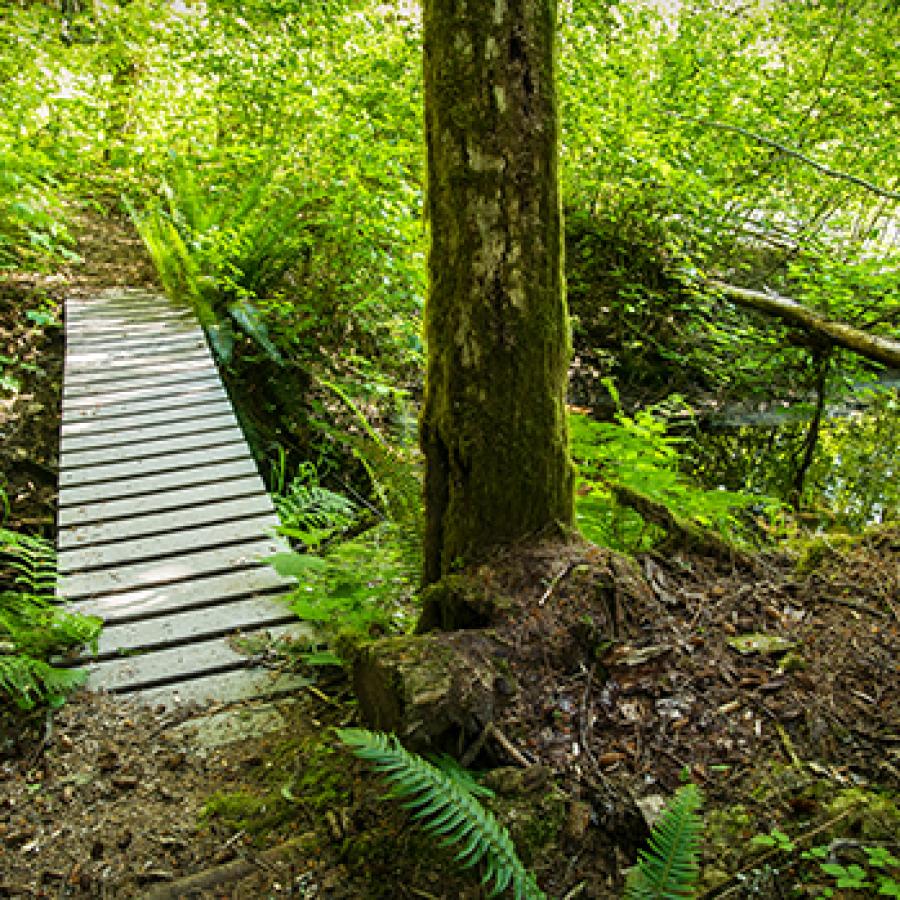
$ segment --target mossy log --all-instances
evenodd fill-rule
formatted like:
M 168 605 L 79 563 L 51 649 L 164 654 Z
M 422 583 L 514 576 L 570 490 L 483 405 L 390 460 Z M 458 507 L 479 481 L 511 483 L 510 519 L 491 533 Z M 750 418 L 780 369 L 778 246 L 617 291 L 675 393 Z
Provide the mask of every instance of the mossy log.
M 664 505 L 638 492 L 620 485 L 615 485 L 612 489 L 617 502 L 636 511 L 647 521 L 658 526 L 667 532 L 668 538 L 661 550 L 678 549 L 695 552 L 718 559 L 727 560 L 747 566 L 752 565 L 753 560 L 750 556 L 712 531 L 676 516 Z
M 781 319 L 789 324 L 803 329 L 831 346 L 837 346 L 894 369 L 900 369 L 900 341 L 890 336 L 870 333 L 841 322 L 828 318 L 819 312 L 790 298 L 736 286 L 712 278 L 707 285 L 735 303 Z
M 397 734 L 408 748 L 415 751 L 439 750 L 459 756 L 467 744 L 476 738 L 487 724 L 495 720 L 505 699 L 516 690 L 508 677 L 499 673 L 492 664 L 494 645 L 487 633 L 467 632 L 386 638 L 356 646 L 352 660 L 352 681 L 363 723 L 373 729 Z

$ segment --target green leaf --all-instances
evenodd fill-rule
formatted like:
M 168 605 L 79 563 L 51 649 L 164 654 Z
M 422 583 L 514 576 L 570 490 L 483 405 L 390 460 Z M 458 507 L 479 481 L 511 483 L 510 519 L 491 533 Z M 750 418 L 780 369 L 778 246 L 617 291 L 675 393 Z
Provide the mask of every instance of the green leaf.
M 299 577 L 313 570 L 323 570 L 328 568 L 327 562 L 318 556 L 285 551 L 266 557 L 262 560 L 272 566 L 278 574 L 284 577 Z

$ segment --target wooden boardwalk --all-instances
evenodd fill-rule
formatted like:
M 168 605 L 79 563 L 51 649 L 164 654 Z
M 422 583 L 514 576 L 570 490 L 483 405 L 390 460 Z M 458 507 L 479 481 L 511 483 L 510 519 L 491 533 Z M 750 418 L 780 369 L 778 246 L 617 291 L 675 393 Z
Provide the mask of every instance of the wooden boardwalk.
M 251 456 L 200 329 L 190 312 L 151 292 L 118 290 L 88 299 L 72 299 L 66 302 L 66 358 L 63 393 L 58 530 L 59 593 L 79 611 L 100 616 L 106 622 L 96 653 L 83 660 L 89 671 L 89 687 L 134 695 L 154 704 L 197 699 L 227 701 L 288 690 L 297 680 L 250 667 L 250 658 L 233 650 L 228 636 L 235 631 L 279 633 L 302 628 L 285 605 L 276 599 L 293 585 L 259 560 L 286 547 L 274 534 L 278 519 Z

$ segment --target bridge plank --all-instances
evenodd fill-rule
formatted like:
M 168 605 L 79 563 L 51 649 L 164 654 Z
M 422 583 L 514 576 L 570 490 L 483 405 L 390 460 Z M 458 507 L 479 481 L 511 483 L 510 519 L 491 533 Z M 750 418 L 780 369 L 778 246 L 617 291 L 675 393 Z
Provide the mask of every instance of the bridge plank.
M 267 565 L 252 568 L 199 576 L 189 581 L 84 598 L 72 604 L 74 610 L 83 614 L 97 616 L 110 624 L 120 624 L 206 606 L 227 604 L 235 600 L 288 592 L 295 585 L 292 580 L 283 578 Z
M 58 542 L 60 557 L 73 551 L 100 544 L 114 544 L 139 538 L 146 538 L 170 535 L 174 541 L 176 536 L 183 536 L 187 541 L 196 539 L 188 533 L 193 529 L 251 518 L 258 527 L 260 517 L 267 516 L 274 519 L 273 529 L 280 524 L 274 515 L 271 500 L 257 490 L 251 496 L 225 499 L 210 505 L 208 509 L 193 507 L 133 516 L 108 522 L 88 525 L 84 524 L 61 530 Z
M 164 455 L 88 468 L 68 468 L 69 460 L 62 460 L 59 482 L 62 488 L 119 480 L 139 478 L 174 471 L 180 472 L 184 483 L 190 483 L 193 466 L 216 461 L 229 461 L 243 458 L 247 453 L 246 446 L 237 440 L 225 445 L 196 450 L 177 450 Z M 108 495 L 108 490 L 98 487 L 98 497 Z
M 226 640 L 220 639 L 186 645 L 135 656 L 89 663 L 85 667 L 89 674 L 88 685 L 114 692 L 131 692 L 142 688 L 171 683 L 179 678 L 190 679 L 206 673 L 210 674 L 249 667 L 254 663 L 251 658 L 233 649 Z M 296 625 L 271 626 L 265 624 L 259 629 L 247 629 L 245 633 L 251 635 L 255 631 L 263 631 L 274 637 L 295 633 L 309 632 L 308 626 Z
M 230 502 L 255 496 L 263 498 L 262 502 L 269 503 L 269 498 L 259 492 L 259 480 L 254 470 L 251 474 L 245 474 L 207 484 L 195 484 L 134 497 L 125 497 L 60 507 L 58 519 L 62 549 L 72 533 L 109 523 L 112 529 L 127 527 L 126 523 L 131 519 L 137 522 L 154 514 L 162 514 L 169 511 L 190 510 L 208 507 L 211 517 L 220 518 L 218 506 L 225 502 Z
M 183 416 L 160 413 L 154 422 L 140 421 L 130 426 L 118 421 L 114 427 L 103 429 L 95 422 L 91 425 L 82 425 L 82 434 L 68 430 L 61 434 L 62 452 L 106 448 L 141 442 L 151 442 L 163 438 L 212 430 L 226 424 L 237 427 L 237 423 L 229 405 L 220 402 L 208 408 L 191 409 Z
M 132 565 L 137 561 L 175 557 L 181 558 L 186 554 L 247 540 L 253 540 L 268 532 L 273 533 L 279 524 L 278 518 L 270 509 L 263 512 L 248 514 L 236 521 L 213 523 L 207 521 L 155 536 L 139 535 L 114 542 L 60 550 L 57 563 L 60 575 L 106 570 L 116 567 Z
M 286 603 L 275 603 L 265 598 L 250 598 L 210 607 L 177 611 L 171 614 L 117 625 L 108 625 L 101 634 L 95 654 L 85 655 L 84 659 L 108 658 L 123 651 L 146 649 L 164 649 L 177 643 L 187 641 L 212 640 L 240 630 L 287 624 L 297 621 Z
M 101 490 L 94 482 L 78 486 L 70 485 L 60 492 L 60 510 L 89 503 L 103 502 L 116 499 L 151 495 L 157 492 L 186 488 L 203 484 L 219 484 L 238 477 L 259 477 L 254 461 L 246 457 L 239 457 L 235 459 L 212 460 L 203 465 L 197 465 L 189 476 L 181 469 L 136 479 L 125 477 L 120 480 L 106 483 Z
M 216 446 L 228 443 L 243 443 L 243 434 L 234 420 L 220 419 L 205 427 L 195 427 L 191 430 L 172 430 L 153 439 L 137 439 L 129 442 L 92 448 L 70 448 L 66 454 L 66 470 L 96 466 L 104 463 L 125 462 L 130 460 L 147 459 L 167 454 Z
M 147 562 L 138 562 L 113 569 L 62 575 L 59 580 L 61 595 L 71 600 L 84 599 L 98 595 L 144 587 L 156 587 L 190 580 L 199 576 L 220 573 L 235 567 L 248 567 L 268 556 L 285 549 L 282 542 L 272 539 L 259 538 L 255 541 L 233 546 L 200 550 L 188 556 L 166 558 Z

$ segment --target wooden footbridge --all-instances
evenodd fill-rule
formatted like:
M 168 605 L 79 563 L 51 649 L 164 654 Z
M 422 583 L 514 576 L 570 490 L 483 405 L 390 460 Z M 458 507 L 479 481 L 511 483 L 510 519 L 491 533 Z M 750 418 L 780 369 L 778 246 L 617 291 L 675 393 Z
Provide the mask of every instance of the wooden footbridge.
M 233 649 L 232 633 L 280 633 L 300 625 L 279 598 L 293 586 L 260 560 L 286 547 L 273 533 L 278 521 L 218 375 L 203 334 L 189 310 L 179 308 L 158 294 L 127 289 L 66 302 L 66 358 L 63 390 L 58 535 L 59 593 L 79 611 L 101 617 L 105 623 L 97 651 L 81 661 L 89 670 L 89 687 L 134 695 L 151 703 L 197 700 L 230 701 L 290 689 L 294 680 L 252 666 L 252 658 Z

